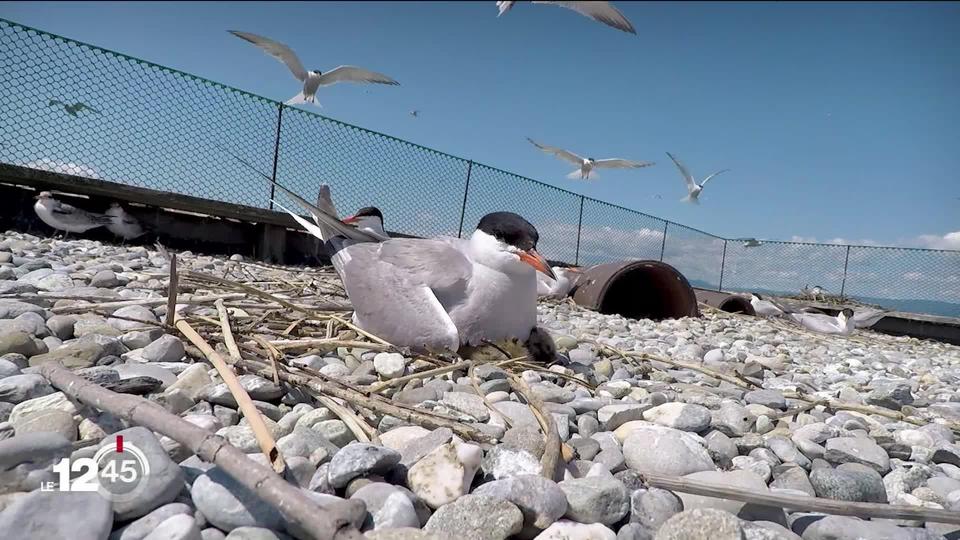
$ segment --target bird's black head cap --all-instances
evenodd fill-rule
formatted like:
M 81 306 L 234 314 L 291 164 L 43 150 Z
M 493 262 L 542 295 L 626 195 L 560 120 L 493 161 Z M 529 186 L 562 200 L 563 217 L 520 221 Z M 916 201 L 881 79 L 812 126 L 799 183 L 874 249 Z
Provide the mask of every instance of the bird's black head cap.
M 848 318 L 852 317 L 854 315 L 854 311 L 850 308 L 846 308 L 841 311 L 841 313 L 842 313 Z
M 494 212 L 484 216 L 478 224 L 477 229 L 493 236 L 503 242 L 525 251 L 535 249 L 539 239 L 539 234 L 533 225 L 519 215 L 511 212 Z
M 381 211 L 376 207 L 365 207 L 358 210 L 354 215 L 354 217 L 373 216 L 378 218 L 383 222 L 383 215 Z

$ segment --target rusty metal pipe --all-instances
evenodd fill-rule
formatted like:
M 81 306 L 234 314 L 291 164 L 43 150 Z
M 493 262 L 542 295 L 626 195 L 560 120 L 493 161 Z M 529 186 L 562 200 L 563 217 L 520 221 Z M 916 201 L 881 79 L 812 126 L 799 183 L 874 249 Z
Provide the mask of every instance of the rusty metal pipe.
M 726 312 L 737 313 L 744 313 L 753 316 L 755 315 L 755 311 L 747 298 L 739 295 L 697 288 L 693 288 L 697 301 Z
M 658 261 L 642 260 L 615 262 L 588 268 L 584 270 L 571 294 L 576 304 L 607 314 L 615 313 L 630 318 L 648 318 L 653 320 L 699 316 L 697 300 L 693 290 L 684 276 L 670 265 Z

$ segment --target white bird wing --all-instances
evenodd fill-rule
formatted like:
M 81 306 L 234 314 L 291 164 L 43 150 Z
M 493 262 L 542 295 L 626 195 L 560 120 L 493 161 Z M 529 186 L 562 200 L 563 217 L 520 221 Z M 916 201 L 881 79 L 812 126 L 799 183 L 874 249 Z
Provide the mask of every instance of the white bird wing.
M 436 246 L 406 245 L 410 242 L 417 244 L 431 240 L 405 239 L 394 239 L 381 244 L 359 243 L 344 248 L 334 257 L 341 263 L 336 266 L 355 312 L 355 321 L 364 329 L 398 346 L 438 348 L 456 350 L 460 342 L 458 330 L 438 298 L 438 292 L 445 293 L 443 285 L 452 284 L 455 289 L 468 279 L 473 266 L 454 248 L 440 249 Z
M 527 140 L 532 144 L 541 150 L 547 153 L 552 154 L 562 159 L 579 166 L 583 164 L 584 160 L 585 159 L 571 152 L 555 147 L 541 144 L 529 138 Z
M 618 9 L 608 2 L 604 1 L 541 1 L 535 0 L 531 3 L 538 4 L 549 4 L 567 8 L 575 11 L 585 16 L 619 30 L 630 33 L 636 34 L 636 30 L 630 22 Z
M 74 225 L 82 225 L 86 224 L 95 225 L 106 225 L 113 222 L 112 218 L 103 214 L 95 213 L 80 209 L 68 204 L 59 201 L 50 212 L 56 216 L 56 218 L 65 224 Z
M 807 313 L 788 313 L 787 315 L 791 320 L 809 330 L 820 333 L 835 334 L 846 333 L 844 328 L 840 327 L 838 320 L 834 317 L 826 315 Z
M 731 169 L 725 169 L 718 171 L 708 176 L 703 180 L 701 184 L 700 183 L 701 188 L 711 179 L 716 176 L 722 173 L 731 171 L 729 170 Z
M 654 165 L 654 162 L 640 162 L 616 158 L 612 158 L 610 159 L 594 160 L 593 166 L 599 168 L 641 168 Z
M 343 65 L 335 68 L 322 74 L 319 79 L 319 84 L 322 86 L 331 85 L 340 82 L 373 83 L 392 85 L 399 85 L 400 83 L 386 75 L 354 66 L 347 65 Z
M 216 145 L 225 152 L 266 181 L 274 185 L 301 205 L 310 215 L 315 223 L 310 223 L 290 210 L 284 207 L 274 199 L 275 204 L 287 213 L 310 233 L 324 241 L 330 240 L 332 234 L 344 236 L 349 239 L 361 242 L 378 242 L 382 240 L 376 236 L 341 221 L 336 215 L 332 215 L 312 204 L 259 171 L 251 164 L 228 150 L 222 146 Z
M 681 162 L 671 154 L 668 151 L 667 154 L 679 169 L 688 188 L 688 190 L 694 188 L 696 184 L 691 174 Z
M 876 324 L 881 319 L 885 316 L 890 313 L 890 311 L 881 309 L 858 311 L 856 311 L 852 319 L 856 328 L 869 328 Z
M 307 77 L 307 72 L 299 59 L 289 46 L 259 35 L 241 31 L 229 30 L 230 33 L 255 45 L 286 65 L 297 79 L 303 82 Z
M 501 0 L 496 2 L 498 9 L 498 17 L 502 15 L 513 7 L 515 0 Z

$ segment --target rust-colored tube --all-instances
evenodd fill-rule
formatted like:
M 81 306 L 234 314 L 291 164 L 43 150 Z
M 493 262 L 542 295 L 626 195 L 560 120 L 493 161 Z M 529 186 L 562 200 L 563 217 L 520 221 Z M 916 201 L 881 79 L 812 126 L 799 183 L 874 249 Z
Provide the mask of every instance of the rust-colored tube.
M 696 295 L 684 276 L 673 267 L 659 261 L 641 260 L 610 263 L 585 269 L 571 295 L 577 304 L 607 314 L 614 313 L 631 318 L 647 318 L 655 320 L 699 316 Z
M 698 288 L 694 288 L 694 292 L 698 301 L 726 312 L 737 313 L 744 313 L 752 316 L 755 315 L 755 311 L 748 299 L 743 296 Z

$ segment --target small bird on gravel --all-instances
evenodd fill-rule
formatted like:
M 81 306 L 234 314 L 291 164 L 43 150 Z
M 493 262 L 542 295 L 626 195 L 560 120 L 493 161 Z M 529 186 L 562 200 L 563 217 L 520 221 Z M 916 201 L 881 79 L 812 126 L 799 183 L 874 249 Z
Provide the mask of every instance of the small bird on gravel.
M 787 314 L 788 318 L 795 323 L 809 330 L 820 333 L 844 335 L 849 335 L 855 327 L 853 310 L 849 308 L 845 308 L 835 317 L 823 314 L 805 313 L 791 313 Z
M 71 232 L 80 233 L 99 227 L 108 225 L 112 223 L 112 217 L 80 209 L 55 199 L 50 191 L 43 191 L 36 197 L 37 201 L 34 206 L 34 210 L 40 219 L 52 228 L 63 231 L 67 234 Z
M 555 298 L 561 299 L 567 297 L 577 283 L 577 280 L 582 273 L 581 269 L 577 267 L 563 267 L 555 266 L 551 268 L 558 279 L 553 280 L 544 274 L 537 272 L 537 282 L 538 296 L 542 297 Z
M 778 317 L 784 315 L 788 310 L 782 306 L 771 301 L 764 299 L 759 295 L 755 294 L 751 294 L 750 302 L 757 316 L 764 317 Z
M 105 214 L 111 218 L 111 223 L 106 226 L 108 230 L 125 241 L 134 239 L 143 235 L 146 231 L 138 219 L 130 214 L 117 202 L 113 202 Z

